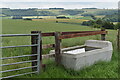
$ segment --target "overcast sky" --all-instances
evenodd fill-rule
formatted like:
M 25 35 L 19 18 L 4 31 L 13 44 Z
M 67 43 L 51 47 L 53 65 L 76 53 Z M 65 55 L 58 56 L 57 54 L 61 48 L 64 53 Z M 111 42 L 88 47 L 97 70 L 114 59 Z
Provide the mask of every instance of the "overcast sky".
M 22 8 L 41 8 L 41 9 L 53 7 L 59 7 L 69 9 L 77 9 L 90 7 L 101 8 L 108 8 L 112 9 L 110 8 L 116 8 L 114 9 L 118 8 L 118 1 L 120 0 L 0 0 L 0 8 L 6 7 L 7 8 L 17 8 L 15 9 Z M 52 3 L 47 3 L 50 2 Z M 73 3 L 70 3 L 71 2 Z M 105 3 L 106 2 L 108 3 Z
M 1 2 L 118 2 L 120 0 L 1 0 Z

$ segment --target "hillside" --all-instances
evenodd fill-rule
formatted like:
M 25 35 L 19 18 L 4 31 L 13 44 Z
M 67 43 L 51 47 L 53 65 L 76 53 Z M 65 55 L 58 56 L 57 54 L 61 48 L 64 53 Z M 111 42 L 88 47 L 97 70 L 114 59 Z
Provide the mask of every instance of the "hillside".
M 118 11 L 117 9 L 84 9 L 85 13 L 83 14 L 87 14 L 100 15 L 112 15 L 119 12 Z
M 2 14 L 3 14 L 7 16 L 51 16 L 64 15 L 76 15 L 80 14 L 84 12 L 83 10 L 56 10 L 42 9 L 2 9 L 1 15 Z
M 116 13 L 111 15 L 107 15 L 102 19 L 104 20 L 112 22 L 118 22 L 118 14 Z
M 112 9 L 65 9 L 61 10 L 60 8 L 60 10 L 58 9 L 52 10 L 54 9 L 16 9 L 4 8 L 0 8 L 3 10 L 0 10 L 1 11 L 3 12 L 0 12 L 1 15 L 8 16 L 51 16 L 66 15 L 82 15 L 80 14 L 84 15 L 88 14 L 99 15 L 111 15 L 118 12 L 116 11 L 118 10 Z

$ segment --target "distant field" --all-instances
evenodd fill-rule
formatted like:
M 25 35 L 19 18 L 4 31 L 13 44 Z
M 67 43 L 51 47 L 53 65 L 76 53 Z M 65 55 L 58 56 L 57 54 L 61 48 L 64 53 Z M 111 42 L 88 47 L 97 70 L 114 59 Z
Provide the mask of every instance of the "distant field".
M 82 9 L 86 12 L 84 13 L 91 13 L 95 14 L 100 12 L 104 12 L 111 11 L 112 10 L 117 11 L 117 9 Z
M 100 16 L 96 16 L 94 17 L 101 18 L 105 17 L 105 15 L 104 15 Z
M 92 14 L 96 16 L 100 15 L 99 16 L 103 15 L 101 16 L 113 14 L 118 12 L 118 10 L 116 9 L 66 9 L 62 10 L 56 9 L 57 10 L 42 9 L 37 9 L 29 10 L 31 9 L 26 9 L 26 11 L 23 10 L 25 9 L 18 9 L 20 10 L 14 9 L 14 11 L 11 9 L 3 9 L 0 11 L 2 11 L 0 15 L 1 16 L 9 16 L 7 15 L 12 16 L 23 16 L 25 18 L 38 18 L 36 17 L 42 18 L 46 18 L 44 19 L 49 18 L 55 18 L 55 16 L 60 16 L 61 15 L 68 16 L 72 16 L 72 20 L 73 18 L 73 17 L 77 16 L 81 16 L 83 14 Z
M 82 9 L 88 13 L 95 13 L 99 11 L 109 11 L 106 9 Z M 113 9 L 108 9 L 111 10 Z
M 84 21 L 88 21 L 88 19 L 33 19 L 33 21 L 48 22 L 54 22 L 58 21 L 59 22 L 63 22 L 76 23 L 82 23 Z
M 108 30 L 108 34 L 106 39 L 112 42 L 114 47 L 113 55 L 112 60 L 111 62 L 106 62 L 108 63 L 102 62 L 98 63 L 92 66 L 79 71 L 75 71 L 68 69 L 66 69 L 62 66 L 57 66 L 56 68 L 54 61 L 52 60 L 44 60 L 43 62 L 48 65 L 45 71 L 38 75 L 34 74 L 17 77 L 19 78 L 23 78 L 21 77 L 28 78 L 118 78 L 118 53 L 116 49 L 116 34 L 117 34 L 116 30 Z M 30 34 L 32 30 L 33 31 L 51 32 L 58 31 L 88 31 L 99 30 L 101 29 L 91 28 L 93 27 L 84 26 L 73 24 L 55 23 L 56 19 L 47 19 L 31 21 L 21 20 L 3 19 L 3 34 Z M 94 35 L 96 36 L 92 36 L 76 38 L 62 40 L 62 46 L 65 47 L 71 46 L 80 45 L 84 44 L 85 40 L 94 39 L 98 40 L 99 38 L 100 40 L 100 35 Z M 12 46 L 17 45 L 21 45 L 25 44 L 26 45 L 31 44 L 31 38 L 29 37 L 13 37 L 11 38 L 3 38 L 3 45 L 6 46 L 10 45 Z M 25 54 L 29 54 L 31 53 L 30 48 L 13 48 L 15 49 L 11 49 L 3 50 L 3 57 L 10 56 L 15 56 Z M 19 68 L 29 66 L 32 64 L 23 64 L 21 65 L 20 65 L 4 67 L 3 70 L 11 69 L 15 68 Z M 43 44 L 55 43 L 54 42 L 54 37 L 47 37 L 43 38 Z M 70 20 L 65 19 L 61 19 L 58 21 L 68 22 L 68 21 L 76 23 L 81 22 L 81 19 L 68 19 Z M 7 63 L 9 62 L 13 62 L 30 59 L 28 58 L 23 58 L 21 59 L 14 59 L 4 60 L 3 62 Z M 9 73 L 5 73 L 4 76 L 7 75 L 30 71 L 31 70 L 21 70 L 23 71 L 18 71 Z M 44 50 L 43 53 L 44 54 L 45 54 L 49 52 Z M 12 78 L 12 80 L 16 80 L 16 78 Z
M 23 16 L 23 18 L 37 18 L 50 19 L 56 19 L 56 16 Z M 65 16 L 70 18 L 71 19 L 80 19 L 91 20 L 93 18 L 89 17 L 77 16 L 71 16 L 63 15 L 59 15 L 61 16 Z M 12 18 L 12 16 L 10 17 L 5 16 L 4 18 L 3 16 L 3 20 L 5 18 Z
M 113 24 L 117 24 L 119 22 L 113 22 Z
M 23 18 L 38 18 L 51 19 L 52 18 L 53 19 L 57 17 L 55 16 L 23 16 Z
M 65 22 L 63 21 L 70 22 L 68 21 L 73 22 L 77 22 L 75 23 L 79 22 L 82 23 L 80 22 L 85 21 L 87 20 L 77 19 L 35 19 L 35 22 L 34 20 L 32 21 L 21 20 L 11 19 L 3 19 L 3 32 L 4 34 L 9 33 L 7 34 L 13 33 L 17 33 L 15 34 L 20 33 L 30 33 L 30 31 L 35 30 L 40 30 L 44 32 L 59 31 L 63 31 L 61 30 L 65 31 L 68 30 L 66 31 L 74 30 L 78 30 L 82 29 L 85 30 L 88 29 L 86 30 L 92 29 L 92 28 L 85 26 L 78 25 L 64 24 L 60 23 L 56 23 L 56 20 L 60 21 L 63 22 L 61 21 Z M 83 28 L 84 26 L 84 29 Z
M 37 18 L 50 19 L 56 19 L 56 16 L 23 16 L 23 18 Z M 70 18 L 71 19 L 82 19 L 91 20 L 91 17 L 87 17 L 79 16 L 71 16 L 63 15 L 59 15 L 61 16 L 65 16 Z M 101 17 L 101 16 L 100 15 L 100 17 Z

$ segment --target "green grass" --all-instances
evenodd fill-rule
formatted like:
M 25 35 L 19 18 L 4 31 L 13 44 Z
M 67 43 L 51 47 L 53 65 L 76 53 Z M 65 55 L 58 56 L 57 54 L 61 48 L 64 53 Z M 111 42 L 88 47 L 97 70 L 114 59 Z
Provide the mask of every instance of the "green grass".
M 94 20 L 89 16 L 87 17 L 81 17 L 76 19 L 81 19 L 90 20 Z
M 42 73 L 38 75 L 37 74 L 33 74 L 17 77 L 19 78 L 23 78 L 21 77 L 28 78 L 118 78 L 118 53 L 116 49 L 116 37 L 117 33 L 116 30 L 108 30 L 107 40 L 111 41 L 113 43 L 114 49 L 113 55 L 112 57 L 112 61 L 110 62 L 102 62 L 96 63 L 96 64 L 79 71 L 75 71 L 68 69 L 66 69 L 62 66 L 56 66 L 54 61 L 53 59 L 49 60 L 43 60 L 43 63 L 47 64 L 46 70 L 42 72 Z M 49 21 L 45 22 L 41 21 L 31 21 L 17 20 L 3 19 L 3 34 L 30 34 L 32 30 L 33 31 L 51 32 L 56 31 L 84 31 L 99 30 L 91 27 L 90 27 L 78 25 L 72 24 L 57 23 Z M 92 39 L 100 39 L 100 35 L 94 35 L 96 36 L 81 37 L 69 39 L 62 40 L 62 46 L 65 47 L 79 45 L 84 44 L 85 40 Z M 3 38 L 3 44 L 4 46 L 13 45 L 13 46 L 16 45 L 30 44 L 30 37 L 13 37 L 11 38 Z M 30 54 L 30 48 L 13 48 L 15 49 L 11 49 L 3 50 L 3 57 L 10 56 L 14 56 L 26 54 Z M 54 37 L 47 37 L 43 38 L 43 44 L 55 43 L 54 42 Z M 19 65 L 8 67 L 6 67 L 2 68 L 5 70 L 9 68 L 9 69 L 28 66 L 31 64 L 22 64 L 21 66 Z M 29 56 L 28 58 L 24 58 L 7 60 L 3 61 L 5 63 L 9 62 L 13 62 L 25 60 L 29 59 Z M 26 70 L 22 71 L 19 71 L 11 73 L 12 74 L 16 74 L 18 73 L 30 71 L 31 70 Z M 8 74 L 4 74 L 4 76 L 6 75 L 10 75 L 10 73 L 6 73 Z M 44 51 L 43 55 L 44 54 L 49 51 Z M 16 78 L 12 78 L 12 80 L 14 79 Z

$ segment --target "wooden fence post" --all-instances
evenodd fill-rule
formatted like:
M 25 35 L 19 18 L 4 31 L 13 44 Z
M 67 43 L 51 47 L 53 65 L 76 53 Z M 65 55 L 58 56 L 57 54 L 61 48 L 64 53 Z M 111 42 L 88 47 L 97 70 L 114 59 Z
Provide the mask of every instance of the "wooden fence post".
M 104 40 L 105 42 L 106 38 L 106 34 L 101 34 L 101 40 Z M 105 29 L 101 29 L 101 31 L 105 31 Z
M 61 36 L 60 32 L 55 32 L 55 60 L 58 66 L 61 62 L 61 39 L 59 39 L 60 34 Z
M 118 29 L 117 39 L 117 43 L 118 51 L 120 51 L 120 29 Z
M 42 68 L 42 38 L 40 41 L 40 68 Z M 38 40 L 37 42 L 38 36 L 31 36 L 31 44 L 38 44 Z M 31 49 L 31 53 L 33 54 L 37 54 L 37 46 L 32 46 Z M 37 34 L 37 33 L 41 34 L 41 31 L 32 31 L 31 34 Z M 32 60 L 37 60 L 37 56 L 32 56 L 32 58 L 31 56 Z M 32 62 L 32 66 L 36 66 L 37 64 L 37 62 Z M 38 69 L 36 68 L 32 68 L 32 71 L 36 71 Z

